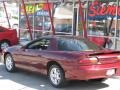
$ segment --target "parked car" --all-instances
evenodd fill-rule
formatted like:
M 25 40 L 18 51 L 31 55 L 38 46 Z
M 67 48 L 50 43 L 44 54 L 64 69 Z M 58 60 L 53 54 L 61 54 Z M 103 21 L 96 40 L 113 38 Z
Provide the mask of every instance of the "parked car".
M 6 48 L 6 47 L 18 44 L 18 41 L 17 34 L 16 30 L 7 28 L 0 26 L 0 52 L 1 50 L 1 49 Z
M 120 74 L 120 52 L 118 51 L 110 50 L 102 48 L 98 46 L 90 41 L 79 37 L 69 36 L 44 36 L 40 38 L 31 42 L 24 46 L 14 46 L 4 49 L 2 57 L 7 71 L 9 72 L 13 72 L 17 69 L 15 68 L 19 68 L 35 72 L 40 73 L 47 75 L 49 79 L 51 84 L 55 87 L 60 87 L 64 86 L 67 80 L 82 80 L 99 79 L 99 80 L 107 78 L 113 76 L 119 76 Z

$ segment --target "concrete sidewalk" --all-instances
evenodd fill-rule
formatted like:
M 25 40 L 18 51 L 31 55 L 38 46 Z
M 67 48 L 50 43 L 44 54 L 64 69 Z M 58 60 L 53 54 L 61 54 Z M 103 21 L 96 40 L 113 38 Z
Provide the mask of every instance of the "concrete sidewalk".
M 38 74 L 34 74 L 30 72 L 27 72 L 20 70 L 14 73 L 10 73 L 6 71 L 4 65 L 0 63 L 0 90 L 120 90 L 120 77 L 118 77 L 110 78 L 103 82 L 102 83 L 97 81 L 71 81 L 68 85 L 67 87 L 59 89 L 57 89 L 51 86 L 47 77 L 43 75 Z

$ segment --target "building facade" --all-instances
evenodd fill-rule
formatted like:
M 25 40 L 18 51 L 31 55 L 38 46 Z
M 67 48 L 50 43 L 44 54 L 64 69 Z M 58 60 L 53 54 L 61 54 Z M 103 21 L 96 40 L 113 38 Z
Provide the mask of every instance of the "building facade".
M 100 46 L 102 46 L 106 48 L 115 49 L 119 50 L 120 48 L 119 43 L 120 45 L 120 24 L 119 26 L 120 18 L 120 4 L 119 6 L 120 1 L 118 0 L 81 0 L 82 4 L 82 9 L 84 17 L 84 22 L 87 28 L 87 34 L 89 39 Z M 77 35 L 83 35 L 84 31 L 83 26 L 82 18 L 80 14 L 80 5 L 78 1 L 79 0 L 48 0 L 50 1 L 49 4 L 52 14 L 52 18 L 54 23 L 54 27 L 57 34 Z M 30 1 L 32 2 L 27 1 L 26 4 L 26 8 L 27 14 L 29 18 L 30 26 L 32 30 L 32 34 L 34 38 L 37 38 L 44 34 L 49 34 L 52 32 L 51 28 L 51 24 L 49 15 L 49 11 L 47 3 L 45 1 L 41 1 L 37 0 L 38 1 L 32 0 Z M 22 37 L 26 36 L 26 33 L 28 33 L 28 28 L 26 23 L 26 19 L 23 8 L 22 4 L 20 4 L 20 20 L 19 24 L 20 32 L 22 33 L 21 36 Z M 29 34 L 27 36 L 29 39 Z

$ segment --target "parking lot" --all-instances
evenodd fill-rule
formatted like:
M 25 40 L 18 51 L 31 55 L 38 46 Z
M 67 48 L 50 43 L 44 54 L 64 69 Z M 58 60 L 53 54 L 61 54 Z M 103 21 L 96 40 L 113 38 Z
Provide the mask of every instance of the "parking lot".
M 6 71 L 3 64 L 1 62 L 0 64 L 0 90 L 120 90 L 120 77 L 114 77 L 110 78 L 103 82 L 95 81 L 70 81 L 68 85 L 64 88 L 58 89 L 55 88 L 50 85 L 48 80 L 47 77 L 39 74 L 33 74 L 33 73 L 20 70 L 14 73 L 10 73 L 6 72 Z

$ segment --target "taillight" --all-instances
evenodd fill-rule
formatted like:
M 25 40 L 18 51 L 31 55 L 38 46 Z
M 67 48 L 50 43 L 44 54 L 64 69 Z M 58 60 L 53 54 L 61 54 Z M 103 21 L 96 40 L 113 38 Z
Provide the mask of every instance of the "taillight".
M 79 61 L 80 65 L 91 65 L 98 64 L 98 59 L 95 57 L 89 57 L 91 58 L 87 58 L 84 60 L 80 60 L 80 63 Z
M 117 58 L 118 59 L 120 60 L 120 55 L 118 55 Z

